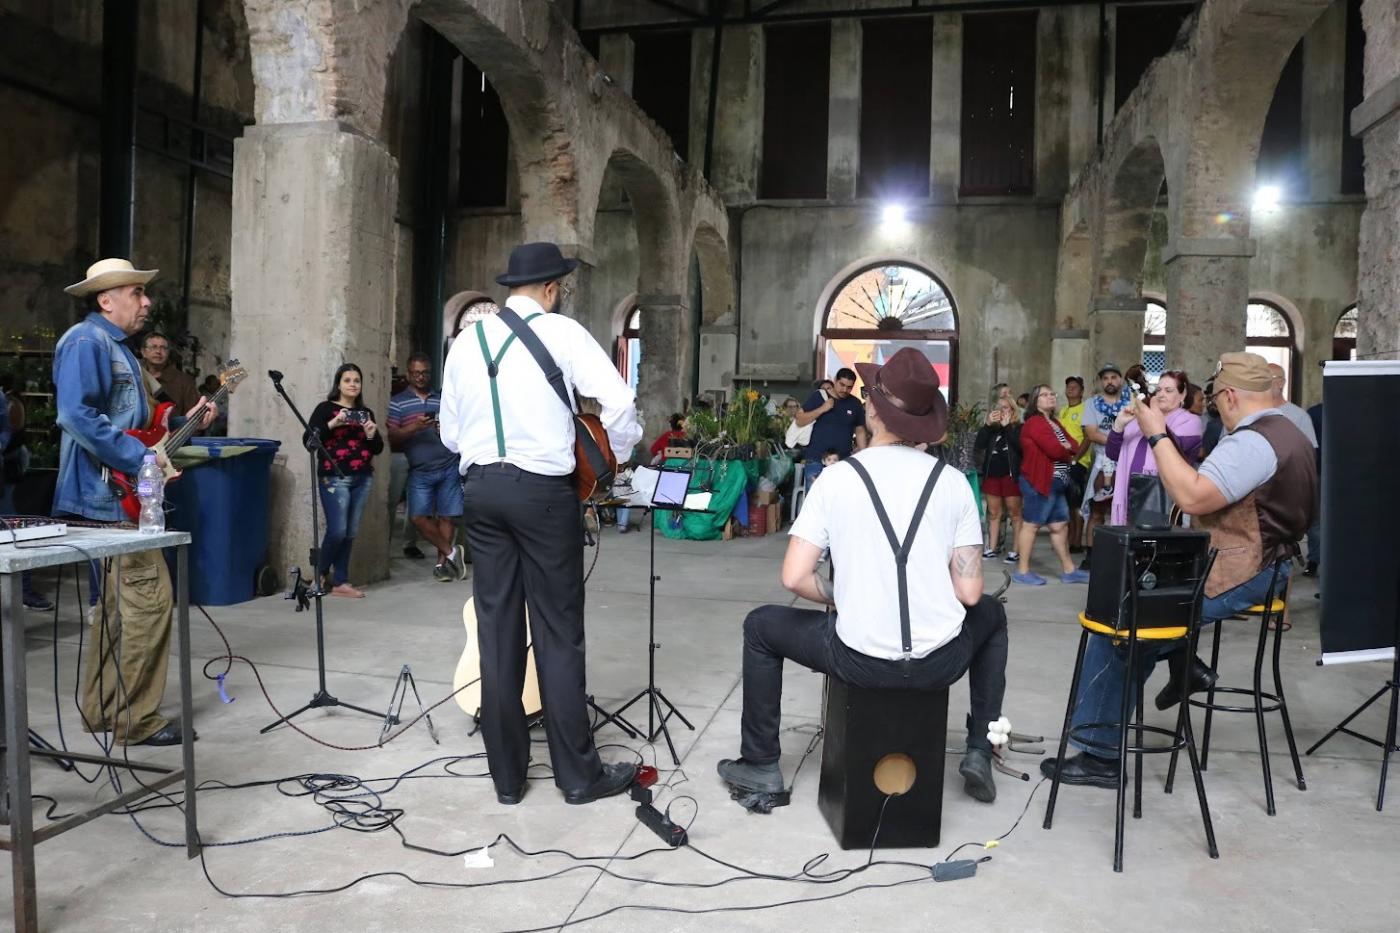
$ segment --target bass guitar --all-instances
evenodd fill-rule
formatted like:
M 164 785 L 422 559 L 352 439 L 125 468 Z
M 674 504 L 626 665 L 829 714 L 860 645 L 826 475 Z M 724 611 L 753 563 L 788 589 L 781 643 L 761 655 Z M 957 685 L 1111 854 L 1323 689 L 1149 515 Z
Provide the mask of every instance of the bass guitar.
M 475 720 L 479 720 L 481 703 L 480 660 L 477 637 L 478 624 L 474 609 L 474 597 L 469 597 L 464 604 L 462 616 L 466 634 L 466 643 L 462 654 L 457 664 L 452 683 L 456 701 L 465 713 Z M 542 712 L 542 703 L 533 649 L 527 640 L 526 668 L 522 702 L 526 716 L 532 719 Z
M 195 408 L 184 424 L 173 432 L 169 432 L 169 419 L 175 407 L 172 402 L 163 402 L 157 405 L 149 428 L 125 431 L 158 454 L 158 462 L 162 460 L 166 482 L 170 482 L 180 477 L 180 471 L 172 467 L 170 454 L 187 444 L 198 428 L 205 412 L 212 406 L 219 406 L 248 374 L 238 361 L 230 358 L 217 374 L 221 388 Z M 140 504 L 132 477 L 117 470 L 110 470 L 111 481 L 115 487 L 124 513 L 129 520 L 135 522 L 139 520 Z

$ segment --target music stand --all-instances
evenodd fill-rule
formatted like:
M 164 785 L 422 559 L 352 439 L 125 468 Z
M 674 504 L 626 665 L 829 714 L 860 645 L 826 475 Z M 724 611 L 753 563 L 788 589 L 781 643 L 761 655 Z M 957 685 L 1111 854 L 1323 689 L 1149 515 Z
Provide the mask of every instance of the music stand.
M 648 725 L 645 734 L 648 742 L 654 742 L 658 734 L 664 736 L 674 764 L 679 766 L 680 762 L 666 721 L 673 715 L 691 731 L 696 728 L 656 685 L 655 653 L 659 646 L 655 638 L 655 582 L 661 578 L 655 573 L 655 512 L 713 514 L 709 509 L 686 508 L 684 504 L 692 471 L 673 468 L 662 468 L 650 503 L 629 506 L 646 510 L 651 518 L 649 550 L 648 677 L 647 687 L 597 724 L 599 728 L 607 722 L 615 721 L 623 728 L 642 734 L 642 730 L 625 719 L 624 713 L 643 699 L 647 699 Z

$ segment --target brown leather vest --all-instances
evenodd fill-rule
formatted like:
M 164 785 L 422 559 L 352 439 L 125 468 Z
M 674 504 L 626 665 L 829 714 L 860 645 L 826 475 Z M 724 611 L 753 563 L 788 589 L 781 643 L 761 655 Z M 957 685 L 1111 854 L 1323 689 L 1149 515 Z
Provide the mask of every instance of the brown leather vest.
M 1219 551 L 1205 589 L 1206 595 L 1212 598 L 1245 582 L 1280 559 L 1295 555 L 1298 551 L 1298 543 L 1313 522 L 1318 494 L 1318 479 L 1314 449 L 1302 432 L 1283 415 L 1269 415 L 1239 429 L 1253 431 L 1264 437 L 1276 455 L 1277 467 L 1272 477 L 1239 501 L 1217 512 L 1197 517 L 1196 524 L 1211 533 L 1211 544 Z

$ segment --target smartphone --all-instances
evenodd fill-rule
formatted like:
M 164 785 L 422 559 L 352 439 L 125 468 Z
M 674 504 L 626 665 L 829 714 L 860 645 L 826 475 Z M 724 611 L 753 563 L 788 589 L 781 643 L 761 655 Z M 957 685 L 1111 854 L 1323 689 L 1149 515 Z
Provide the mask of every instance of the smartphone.
M 348 409 L 344 411 L 345 423 L 350 424 L 365 424 L 368 420 L 368 412 L 364 410 L 352 410 Z

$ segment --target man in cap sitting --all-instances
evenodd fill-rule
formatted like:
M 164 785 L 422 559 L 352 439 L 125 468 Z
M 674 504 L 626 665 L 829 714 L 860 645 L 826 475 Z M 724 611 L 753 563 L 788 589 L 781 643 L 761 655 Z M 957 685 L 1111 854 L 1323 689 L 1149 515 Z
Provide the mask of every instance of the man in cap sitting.
M 873 437 L 866 448 L 824 470 L 821 482 L 812 486 L 794 527 L 780 577 L 786 588 L 826 610 L 770 605 L 756 609 L 745 618 L 741 759 L 720 761 L 719 774 L 731 787 L 761 793 L 778 793 L 785 787 L 778 762 L 783 662 L 785 658 L 862 688 L 944 689 L 970 670 L 971 710 L 968 719 L 967 749 L 961 768 L 968 794 L 986 803 L 995 799 L 988 725 L 1001 718 L 1008 648 L 1005 610 L 997 600 L 983 595 L 980 518 L 976 502 L 964 475 L 911 446 L 938 442 L 946 432 L 949 411 L 936 373 L 924 355 L 906 347 L 884 365 L 856 364 L 870 397 L 865 419 Z M 827 547 L 840 571 L 833 586 L 818 573 L 818 561 Z M 908 555 L 906 565 L 896 557 L 901 549 Z
M 1199 517 L 1193 524 L 1211 531 L 1211 545 L 1219 551 L 1206 584 L 1201 619 L 1212 624 L 1265 600 L 1277 561 L 1283 560 L 1279 588 L 1287 584 L 1289 556 L 1298 554 L 1298 542 L 1310 527 L 1317 497 L 1317 472 L 1312 444 L 1277 406 L 1271 393 L 1273 376 L 1261 355 L 1245 352 L 1224 353 L 1213 379 L 1213 399 L 1227 432 L 1197 471 L 1169 441 L 1164 414 L 1151 405 L 1135 405 L 1136 418 L 1154 454 L 1161 479 L 1169 496 L 1186 514 Z M 1105 636 L 1090 635 L 1072 724 L 1111 723 L 1121 717 L 1126 649 Z M 1117 789 L 1119 769 L 1116 753 L 1120 732 L 1106 727 L 1083 731 L 1087 741 L 1071 740 L 1083 753 L 1064 759 L 1060 775 L 1061 782 Z M 1139 644 L 1145 678 L 1164 655 L 1173 675 L 1155 698 L 1158 710 L 1178 704 L 1181 668 L 1190 664 L 1188 688 L 1192 694 L 1208 689 L 1217 675 L 1190 653 L 1183 641 L 1161 645 Z M 1059 760 L 1046 758 L 1040 769 L 1051 777 Z

